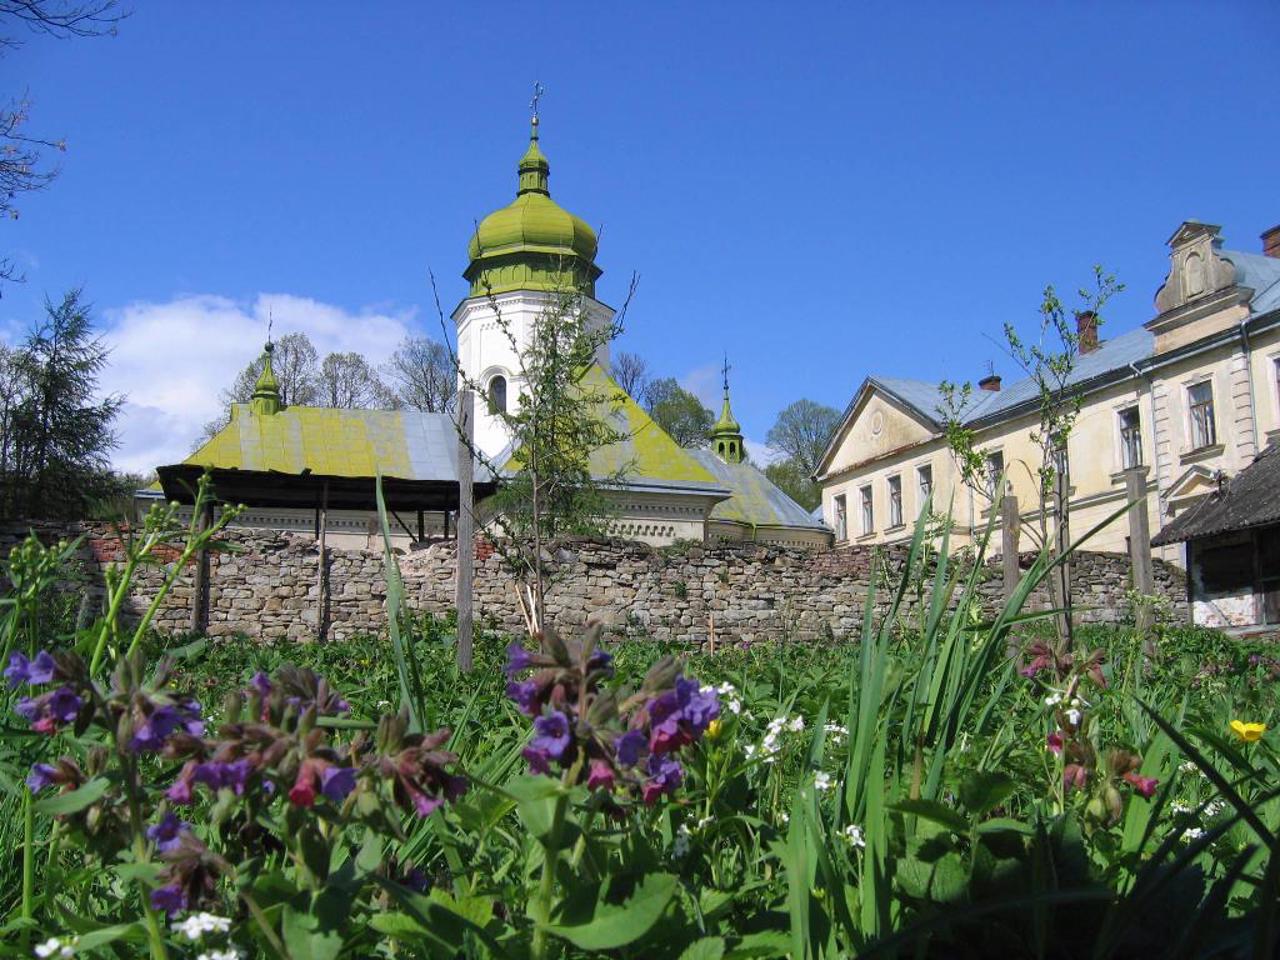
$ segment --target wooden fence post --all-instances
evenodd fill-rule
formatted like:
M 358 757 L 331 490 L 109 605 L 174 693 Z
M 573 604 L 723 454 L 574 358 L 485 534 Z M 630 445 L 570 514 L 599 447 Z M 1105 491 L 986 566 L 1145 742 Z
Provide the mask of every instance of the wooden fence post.
M 474 476 L 473 441 L 474 436 L 473 397 L 471 390 L 460 390 L 457 396 L 458 428 L 458 466 L 459 502 L 456 527 L 456 564 L 457 660 L 459 669 L 468 673 L 473 667 L 473 583 L 475 557 Z
M 320 505 L 317 512 L 318 563 L 317 576 L 317 640 L 325 639 L 327 624 L 327 563 L 326 536 L 327 528 L 328 480 L 323 483 Z
M 1017 497 L 1011 492 L 1006 492 L 1002 499 L 1002 549 L 1003 595 L 1006 601 L 1011 597 L 1019 582 L 1021 575 L 1019 557 L 1020 535 L 1020 517 Z
M 1129 551 L 1132 570 L 1134 592 L 1144 598 L 1149 598 L 1154 592 L 1154 583 L 1147 495 L 1146 468 L 1136 467 L 1125 471 L 1127 501 L 1140 501 L 1129 510 Z M 1148 638 L 1154 621 L 1153 611 L 1150 602 L 1144 599 L 1136 602 L 1135 617 L 1136 627 L 1140 637 Z
M 209 581 L 210 565 L 207 547 L 203 547 L 196 553 L 190 614 L 190 629 L 192 633 L 203 633 L 208 627 Z M 201 534 L 211 526 L 213 506 L 211 502 L 205 502 L 197 519 L 197 529 Z

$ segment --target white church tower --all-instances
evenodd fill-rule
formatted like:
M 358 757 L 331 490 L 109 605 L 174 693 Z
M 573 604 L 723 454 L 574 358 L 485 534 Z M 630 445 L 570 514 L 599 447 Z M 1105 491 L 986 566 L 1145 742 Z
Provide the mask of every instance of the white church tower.
M 538 117 L 534 114 L 529 148 L 519 162 L 517 195 L 515 201 L 483 218 L 469 244 L 469 264 L 463 276 L 470 282 L 470 294 L 454 311 L 459 362 L 464 378 L 481 392 L 476 401 L 475 443 L 490 458 L 501 452 L 510 442 L 503 424 L 493 411 L 518 409 L 523 388 L 519 380 L 518 351 L 524 348 L 536 319 L 559 302 L 567 292 L 579 291 L 589 317 L 603 324 L 612 321 L 613 310 L 595 299 L 595 283 L 602 271 L 595 264 L 597 234 L 581 219 L 564 210 L 551 199 L 548 187 L 549 163 L 539 148 Z M 607 370 L 609 366 L 608 344 L 603 345 L 596 359 Z

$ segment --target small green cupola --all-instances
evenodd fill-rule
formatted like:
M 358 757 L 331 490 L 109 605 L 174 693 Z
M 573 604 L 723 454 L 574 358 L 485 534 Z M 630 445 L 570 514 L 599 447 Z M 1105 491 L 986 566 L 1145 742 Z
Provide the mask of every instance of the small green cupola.
M 264 347 L 263 368 L 256 382 L 250 405 L 251 413 L 255 415 L 269 415 L 278 413 L 283 409 L 278 382 L 274 373 L 272 363 L 272 353 L 275 345 L 269 340 Z
M 585 221 L 560 207 L 549 197 L 549 163 L 539 146 L 539 119 L 533 116 L 529 145 L 518 166 L 518 189 L 514 202 L 488 215 L 478 225 L 468 245 L 469 264 L 463 275 L 471 283 L 471 296 L 484 296 L 518 290 L 573 291 L 595 297 L 595 281 L 602 272 L 593 262 L 597 251 L 597 235 Z
M 726 356 L 723 371 L 723 380 L 724 396 L 721 414 L 710 433 L 712 451 L 725 463 L 742 463 L 746 454 L 744 441 L 740 425 L 734 418 L 730 403 L 728 375 L 729 367 Z

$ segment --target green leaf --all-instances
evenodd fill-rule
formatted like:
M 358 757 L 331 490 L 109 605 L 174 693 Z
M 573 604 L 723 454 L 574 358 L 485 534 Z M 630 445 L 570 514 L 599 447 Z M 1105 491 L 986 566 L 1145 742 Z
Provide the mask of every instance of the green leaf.
M 550 832 L 554 819 L 554 813 L 557 799 L 563 792 L 561 784 L 551 778 L 540 776 L 523 776 L 509 782 L 504 789 L 516 799 L 518 815 L 533 836 L 540 839 L 546 837 Z
M 976 816 L 980 816 L 997 807 L 1014 792 L 1015 784 L 1011 777 L 999 771 L 975 771 L 966 778 L 960 788 L 959 795 L 966 808 Z
M 374 914 L 368 921 L 369 925 L 378 932 L 398 940 L 402 940 L 417 944 L 422 942 L 428 938 L 428 931 L 414 918 L 402 912 L 386 912 Z
M 131 942 L 142 943 L 146 942 L 146 931 L 141 923 L 134 922 L 100 928 L 91 932 L 80 934 L 76 946 L 77 952 L 85 951 L 121 940 L 127 940 Z
M 783 931 L 763 931 L 745 936 L 733 947 L 725 953 L 724 960 L 773 960 L 786 956 L 790 947 L 790 937 Z
M 297 911 L 289 904 L 285 904 L 283 910 L 282 935 L 292 960 L 335 960 L 343 948 L 343 938 L 337 930 L 321 929 L 319 921 L 314 915 Z
M 60 794 L 37 801 L 33 806 L 37 813 L 53 816 L 59 816 L 75 813 L 91 805 L 103 796 L 111 783 L 105 778 L 94 778 L 72 792 Z
M 717 937 L 705 937 L 693 943 L 680 954 L 679 960 L 722 960 L 725 953 L 725 942 L 723 938 Z
M 1014 833 L 1026 836 L 1035 836 L 1035 828 L 1025 822 L 1009 818 L 995 818 L 979 824 L 978 833 L 983 835 L 1003 833 Z
M 621 904 L 598 903 L 592 919 L 580 924 L 566 925 L 548 924 L 546 930 L 569 941 L 580 949 L 597 951 L 615 949 L 634 942 L 649 932 L 658 921 L 676 893 L 678 881 L 675 876 L 665 873 L 653 873 L 645 876 L 636 887 L 631 897 Z
M 906 799 L 887 805 L 889 809 L 919 817 L 942 826 L 957 833 L 966 834 L 970 831 L 970 823 L 961 813 L 938 801 L 921 798 L 917 799 Z

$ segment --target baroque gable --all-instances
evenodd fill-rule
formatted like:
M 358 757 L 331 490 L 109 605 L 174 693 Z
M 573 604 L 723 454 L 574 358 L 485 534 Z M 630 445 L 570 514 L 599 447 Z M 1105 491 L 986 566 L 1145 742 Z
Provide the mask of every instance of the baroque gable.
M 926 442 L 936 436 L 936 430 L 918 414 L 870 384 L 863 391 L 843 424 L 819 472 L 825 474 L 831 474 L 854 468 L 897 451 Z

